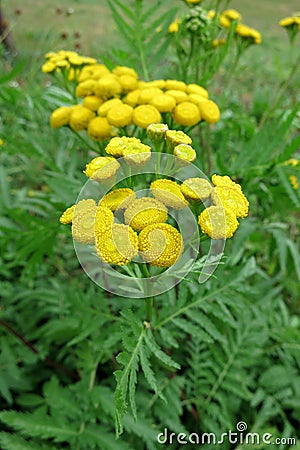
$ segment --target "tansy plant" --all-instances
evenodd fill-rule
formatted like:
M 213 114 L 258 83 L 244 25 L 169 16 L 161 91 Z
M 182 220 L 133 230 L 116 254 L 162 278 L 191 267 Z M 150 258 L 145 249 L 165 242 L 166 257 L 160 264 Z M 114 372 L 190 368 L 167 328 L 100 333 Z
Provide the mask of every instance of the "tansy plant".
M 234 235 L 241 220 L 247 216 L 249 205 L 240 185 L 229 177 L 215 174 L 209 180 L 195 164 L 199 152 L 188 132 L 203 123 L 214 124 L 221 118 L 218 106 L 209 96 L 209 92 L 199 83 L 171 79 L 141 80 L 134 68 L 118 65 L 109 69 L 106 65 L 67 51 L 47 54 L 42 70 L 59 82 L 69 94 L 69 101 L 52 112 L 49 122 L 54 129 L 66 127 L 83 141 L 90 159 L 82 170 L 88 179 L 76 201 L 63 212 L 60 218 L 61 224 L 70 225 L 75 249 L 79 262 L 89 277 L 105 291 L 127 298 L 145 299 L 144 320 L 139 328 L 137 359 L 127 360 L 126 348 L 118 357 L 118 363 L 125 367 L 115 372 L 117 382 L 115 397 L 117 436 L 121 433 L 128 400 L 134 417 L 137 413 L 134 396 L 136 374 L 140 364 L 149 386 L 161 397 L 159 389 L 152 377 L 147 354 L 153 354 L 169 368 L 179 368 L 178 364 L 160 349 L 151 330 L 158 319 L 159 311 L 156 297 L 173 289 L 181 282 L 195 282 L 204 283 L 211 277 L 221 260 L 226 239 Z

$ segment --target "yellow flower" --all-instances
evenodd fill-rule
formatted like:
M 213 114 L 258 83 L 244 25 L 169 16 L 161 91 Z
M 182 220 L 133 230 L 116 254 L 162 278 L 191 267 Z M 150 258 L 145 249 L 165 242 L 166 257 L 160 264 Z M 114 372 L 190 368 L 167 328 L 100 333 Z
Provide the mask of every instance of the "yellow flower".
M 111 74 L 108 74 L 99 79 L 95 85 L 94 89 L 94 93 L 98 96 L 100 97 L 107 98 L 113 97 L 121 93 L 122 89 L 121 85 L 117 77 Z
M 103 197 L 99 203 L 100 206 L 106 207 L 110 209 L 112 211 L 114 211 L 118 209 L 122 209 L 127 208 L 130 203 L 136 198 L 136 195 L 132 189 L 126 188 L 119 188 L 121 189 L 116 189 L 110 192 Z
M 97 112 L 99 116 L 105 117 L 110 109 L 116 106 L 118 106 L 122 105 L 122 101 L 118 98 L 116 98 L 108 100 L 100 105 Z
M 212 44 L 213 47 L 216 48 L 221 47 L 219 46 L 225 45 L 226 41 L 226 39 L 224 38 L 220 38 L 222 39 L 213 39 Z
M 138 254 L 138 236 L 131 227 L 123 224 L 113 224 L 110 233 L 108 231 L 105 235 L 96 236 L 96 252 L 100 259 L 109 264 L 118 265 L 125 265 L 130 262 L 132 258 Z
M 43 64 L 42 68 L 42 72 L 45 73 L 51 73 L 55 71 L 56 69 L 56 64 L 54 62 L 48 61 L 44 64 Z
M 176 104 L 176 100 L 171 96 L 167 94 L 162 93 L 153 97 L 150 101 L 150 104 L 154 106 L 159 112 L 170 112 L 175 108 Z
M 141 143 L 140 139 L 139 139 L 132 137 L 128 137 L 124 136 L 122 137 L 116 137 L 112 138 L 108 144 L 105 149 L 106 153 L 111 155 L 115 157 L 121 157 L 123 156 L 123 152 L 127 145 L 132 144 L 137 144 Z
M 159 80 L 153 80 L 149 82 L 148 81 L 148 86 L 151 87 L 155 87 L 160 89 L 164 89 L 166 84 L 166 81 L 162 79 L 157 79 Z
M 141 105 L 137 107 L 136 107 L 133 112 L 133 123 L 138 126 L 142 128 L 147 128 L 149 124 L 155 123 L 159 123 L 161 120 L 161 116 L 159 112 L 154 106 L 150 105 Z
M 78 84 L 76 88 L 76 96 L 79 97 L 84 97 L 89 95 L 93 95 L 94 91 L 94 88 L 96 84 L 96 81 L 91 79 L 88 79 Z
M 90 121 L 95 115 L 96 114 L 89 109 L 88 109 L 80 105 L 76 105 L 75 107 L 72 107 L 69 122 L 70 127 L 75 131 L 79 131 L 87 128 Z
M 172 90 L 167 90 L 166 93 L 167 95 L 172 96 L 175 100 L 178 105 L 180 103 L 187 100 L 188 98 L 187 93 L 181 90 L 170 89 Z
M 123 151 L 123 156 L 128 165 L 133 166 L 138 166 L 144 164 L 150 159 L 151 155 L 151 147 L 147 145 L 140 143 L 130 143 L 125 145 L 125 147 Z
M 119 81 L 121 85 L 122 89 L 122 93 L 127 93 L 136 89 L 137 85 L 137 78 L 131 75 L 128 75 L 124 74 L 126 75 L 122 75 L 119 77 Z
M 174 155 L 178 158 L 189 163 L 195 161 L 197 154 L 196 156 L 196 151 L 189 145 L 184 144 L 180 144 L 174 148 Z
M 206 180 L 202 178 L 189 178 L 184 181 L 181 186 L 181 190 L 185 197 L 189 200 L 199 200 L 203 201 L 207 199 L 211 194 L 212 190 L 213 189 L 211 184 Z
M 299 184 L 296 176 L 294 175 L 290 175 L 289 178 L 290 183 L 293 188 L 293 189 L 297 190 L 299 188 Z
M 210 100 L 205 101 L 207 102 L 202 102 L 198 105 L 200 112 L 201 118 L 207 122 L 212 124 L 217 122 L 219 120 L 220 116 L 220 111 L 217 104 Z
M 233 9 L 227 9 L 222 12 L 221 16 L 225 17 L 231 21 L 237 20 L 238 21 L 242 20 L 242 16 L 241 15 L 237 10 Z
M 133 107 L 137 105 L 139 100 L 140 92 L 141 92 L 140 89 L 136 89 L 130 92 L 123 98 L 123 102 L 127 104 L 128 104 Z
M 165 223 L 155 224 L 149 225 L 142 230 L 139 235 L 139 248 L 143 257 L 150 265 L 158 267 L 171 267 L 179 258 L 183 249 L 183 240 L 181 235 L 177 229 L 170 225 Z
M 177 18 L 169 25 L 168 29 L 168 33 L 177 33 L 179 28 L 179 26 L 181 22 L 181 20 Z
M 86 95 L 84 99 L 82 105 L 83 106 L 91 110 L 92 111 L 97 111 L 100 106 L 103 102 L 102 99 L 96 96 L 92 95 Z
M 116 127 L 124 127 L 131 124 L 132 122 L 133 108 L 129 105 L 125 104 L 121 104 L 110 108 L 107 114 L 107 119 L 110 124 Z
M 201 228 L 202 232 L 206 234 L 213 239 L 224 239 L 231 238 L 238 227 L 239 223 L 238 222 L 235 214 L 231 211 L 227 210 L 221 206 L 210 206 L 203 211 L 199 216 L 198 222 Z
M 189 94 L 188 97 L 188 101 L 195 104 L 195 105 L 199 105 L 200 103 L 208 100 L 207 98 L 198 94 Z
M 120 76 L 125 75 L 134 77 L 136 79 L 138 78 L 138 74 L 136 73 L 134 69 L 124 66 L 116 66 L 112 71 L 114 74 L 120 77 Z
M 300 25 L 300 17 L 294 16 L 290 16 L 292 17 L 287 17 L 280 20 L 279 24 L 281 27 L 285 27 L 287 28 L 295 26 Z
M 51 57 L 55 57 L 56 53 L 51 51 L 49 52 L 48 52 L 44 55 L 46 59 L 53 58 Z
M 168 147 L 172 152 L 176 146 L 180 144 L 185 144 L 189 145 L 192 144 L 192 140 L 188 135 L 181 131 L 173 130 L 167 130 L 166 135 L 166 142 Z
M 219 18 L 219 21 L 220 25 L 224 27 L 225 28 L 230 28 L 231 24 L 231 23 L 230 19 L 229 19 L 221 14 Z
M 75 207 L 74 214 L 72 220 L 72 235 L 75 240 L 81 243 L 86 244 L 93 244 L 95 240 L 94 228 L 97 206 L 93 199 L 88 199 L 79 201 Z
M 155 96 L 163 94 L 163 91 L 160 89 L 156 87 L 152 87 L 148 88 L 140 90 L 140 93 L 138 98 L 138 102 L 140 105 L 147 104 L 152 100 Z
M 51 127 L 56 129 L 57 128 L 68 125 L 69 123 L 72 107 L 60 107 L 56 109 L 56 110 L 52 112 L 50 119 L 50 123 Z
M 71 207 L 67 208 L 61 216 L 59 220 L 60 220 L 60 223 L 64 224 L 68 224 L 72 223 L 73 218 L 74 214 L 75 208 L 76 205 L 72 205 Z
M 161 223 L 166 222 L 168 215 L 167 209 L 164 204 L 156 199 L 151 198 L 147 197 L 144 197 L 133 200 L 129 205 L 125 211 L 124 214 L 125 223 L 130 225 L 133 229 L 139 231 L 151 224 L 157 223 Z
M 166 179 L 159 179 L 152 182 L 150 186 L 151 191 L 155 198 L 156 198 L 166 205 L 175 209 L 182 209 L 186 207 L 187 203 L 181 191 L 180 186 L 176 182 Z
M 186 83 L 182 82 L 183 81 L 173 80 L 166 80 L 165 85 L 165 89 L 168 90 L 173 90 L 186 91 L 187 87 Z
M 111 136 L 112 130 L 112 128 L 108 121 L 105 117 L 96 117 L 89 121 L 87 132 L 89 136 L 89 137 L 95 141 L 103 141 L 107 139 Z
M 294 167 L 298 165 L 299 164 L 299 160 L 295 158 L 291 158 L 287 160 L 282 163 L 284 165 L 290 165 Z
M 86 66 L 81 70 L 78 81 L 81 82 L 86 80 L 87 79 L 92 79 L 97 80 L 103 76 L 109 74 L 110 72 L 108 68 L 105 65 L 101 64 L 96 64 L 94 65 Z
M 99 240 L 103 239 L 103 236 L 106 235 L 111 232 L 112 227 L 114 222 L 114 215 L 112 211 L 108 208 L 101 205 L 98 205 L 95 217 L 94 232 L 96 241 L 96 245 Z
M 227 186 L 236 190 L 240 192 L 242 192 L 242 189 L 240 185 L 232 180 L 229 176 L 222 176 L 214 174 L 213 176 L 212 174 L 212 182 L 214 185 L 215 186 Z
M 215 205 L 223 206 L 227 210 L 231 211 L 238 217 L 244 218 L 248 215 L 249 203 L 245 196 L 242 192 L 228 186 L 218 186 L 213 189 L 211 196 L 212 200 Z
M 187 85 L 187 93 L 190 94 L 195 94 L 199 95 L 208 99 L 209 95 L 207 90 L 201 86 L 197 84 L 192 83 Z
M 147 128 L 147 135 L 152 142 L 155 143 L 160 143 L 164 141 L 165 139 L 166 133 L 168 130 L 168 126 L 167 124 L 157 123 L 159 124 L 154 123 L 150 124 Z
M 197 4 L 201 2 L 203 0 L 185 0 L 186 2 L 186 3 L 194 5 L 195 4 Z
M 260 44 L 261 42 L 261 35 L 259 32 L 252 28 L 240 23 L 238 23 L 235 30 L 235 33 L 239 36 L 245 39 L 250 43 L 256 44 Z
M 83 171 L 90 179 L 99 181 L 106 180 L 113 176 L 117 171 L 119 169 L 120 165 L 116 159 L 111 157 L 95 157 L 91 162 L 86 165 L 86 169 Z
M 185 101 L 176 106 L 176 107 L 173 112 L 173 117 L 175 122 L 181 125 L 188 126 L 192 126 L 197 124 L 201 119 L 199 109 L 194 103 L 189 102 Z

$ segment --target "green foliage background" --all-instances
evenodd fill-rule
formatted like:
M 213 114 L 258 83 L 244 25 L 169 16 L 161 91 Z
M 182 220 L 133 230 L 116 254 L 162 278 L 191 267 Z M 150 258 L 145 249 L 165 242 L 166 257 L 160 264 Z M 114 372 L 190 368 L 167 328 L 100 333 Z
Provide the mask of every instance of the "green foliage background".
M 299 97 L 299 70 L 289 83 L 289 70 L 294 61 L 287 52 L 274 49 L 274 65 L 263 67 L 255 55 L 270 45 L 267 40 L 260 50 L 252 47 L 245 52 L 226 90 L 221 89 L 231 64 L 229 55 L 208 88 L 222 111 L 221 121 L 212 129 L 203 127 L 201 136 L 193 136 L 200 149 L 199 167 L 211 173 L 227 174 L 238 177 L 250 202 L 250 216 L 242 223 L 233 239 L 226 243 L 225 256 L 214 277 L 201 286 L 197 282 L 197 273 L 192 273 L 189 281 L 157 298 L 158 315 L 149 326 L 145 324 L 144 301 L 110 296 L 89 280 L 78 263 L 69 234 L 59 223 L 60 213 L 73 202 L 86 179 L 82 172 L 88 153 L 76 136 L 63 130 L 51 130 L 48 117 L 54 108 L 69 101 L 64 92 L 56 86 L 45 87 L 45 77 L 38 72 L 43 58 L 30 64 L 20 56 L 12 61 L 13 70 L 7 70 L 3 51 L 0 75 L 0 136 L 2 140 L 0 174 L 1 236 L 0 285 L 0 391 L 1 419 L 0 448 L 4 450 L 87 449 L 114 450 L 161 448 L 155 437 L 166 428 L 174 433 L 213 432 L 219 436 L 243 420 L 250 431 L 297 439 L 296 448 L 300 448 L 300 348 L 299 293 L 300 271 L 299 244 L 299 190 L 293 189 L 288 178 L 291 174 L 299 177 L 299 168 L 281 164 L 291 157 L 299 157 L 300 138 Z M 111 13 L 120 29 L 119 46 L 95 56 L 110 64 L 131 64 L 143 76 L 173 78 L 176 61 L 171 38 L 165 31 L 177 12 L 173 9 L 161 17 L 157 11 L 161 1 L 149 8 L 139 1 L 121 2 L 109 2 Z M 264 448 L 223 443 L 223 449 Z M 132 13 L 135 4 L 146 26 L 136 27 L 138 16 Z M 284 48 L 288 49 L 288 40 L 281 29 Z M 150 33 L 160 25 L 162 30 L 156 34 Z M 283 88 L 283 96 L 277 97 L 278 89 Z M 279 449 L 290 448 L 285 443 Z M 166 64 L 164 55 L 170 55 Z

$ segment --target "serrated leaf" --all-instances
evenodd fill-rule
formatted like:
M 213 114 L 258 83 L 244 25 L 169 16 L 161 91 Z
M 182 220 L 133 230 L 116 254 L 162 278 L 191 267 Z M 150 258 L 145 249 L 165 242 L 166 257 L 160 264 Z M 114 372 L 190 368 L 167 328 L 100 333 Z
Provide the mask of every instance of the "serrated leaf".
M 125 6 L 123 2 L 122 4 L 119 0 L 114 0 L 114 4 L 118 5 L 118 6 L 124 15 L 126 16 L 134 22 L 136 19 L 135 15 L 134 14 L 130 8 Z M 120 15 L 119 13 L 120 17 L 122 17 L 121 13 Z
M 139 358 L 138 355 L 133 361 L 131 365 L 129 380 L 129 390 L 128 388 L 129 396 L 129 400 L 134 419 L 137 420 L 137 413 L 135 397 L 135 393 L 137 381 L 137 375 Z
M 61 442 L 68 441 L 69 437 L 76 437 L 79 431 L 74 428 L 66 426 L 57 423 L 49 415 L 33 413 L 34 414 L 16 412 L 14 411 L 2 411 L 0 414 L 0 420 L 9 426 L 20 431 L 27 436 L 45 438 L 52 438 L 56 442 Z
M 156 356 L 157 359 L 167 366 L 171 368 L 178 369 L 180 369 L 180 365 L 174 361 L 173 362 L 172 358 L 162 351 L 155 341 L 154 339 L 151 331 L 147 331 L 149 332 L 145 334 L 145 342 L 148 347 L 152 353 Z
M 4 432 L 0 432 L 0 441 L 1 449 L 4 450 L 56 450 L 56 447 L 49 446 L 45 446 L 40 444 L 37 444 L 32 441 L 28 441 L 19 436 L 18 435 Z
M 87 442 L 94 442 L 95 446 L 94 448 L 100 448 L 104 450 L 131 450 L 131 446 L 123 440 L 116 440 L 114 435 L 104 428 L 98 425 L 88 424 L 80 437 L 80 441 L 83 449 L 85 447 Z
M 186 313 L 190 320 L 195 322 L 205 330 L 210 336 L 216 340 L 225 342 L 225 340 L 211 320 L 204 314 L 198 311 L 192 310 L 194 311 L 187 311 L 187 313 Z
M 153 390 L 158 396 L 164 400 L 165 400 L 165 398 L 161 392 L 159 388 L 153 371 L 151 367 L 151 364 L 146 354 L 146 350 L 144 346 L 145 345 L 142 345 L 140 353 L 140 363 L 145 377 L 148 383 Z

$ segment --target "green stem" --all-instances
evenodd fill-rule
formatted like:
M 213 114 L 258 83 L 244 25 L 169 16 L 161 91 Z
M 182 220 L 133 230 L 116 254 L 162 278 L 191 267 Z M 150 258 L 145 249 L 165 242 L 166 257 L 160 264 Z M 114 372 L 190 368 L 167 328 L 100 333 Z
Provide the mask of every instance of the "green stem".
M 146 315 L 146 321 L 150 323 L 151 324 L 154 299 L 153 297 L 150 297 L 145 299 Z

